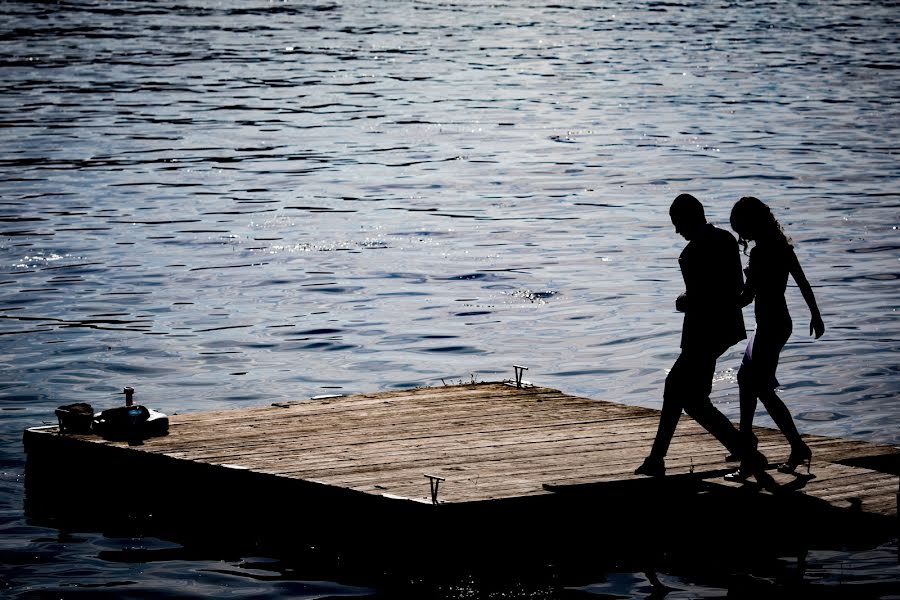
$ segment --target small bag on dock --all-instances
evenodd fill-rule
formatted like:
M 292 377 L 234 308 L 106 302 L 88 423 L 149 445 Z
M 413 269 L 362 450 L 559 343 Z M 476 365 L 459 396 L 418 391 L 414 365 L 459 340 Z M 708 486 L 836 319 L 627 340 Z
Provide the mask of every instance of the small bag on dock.
M 59 424 L 59 429 L 60 433 L 86 434 L 91 432 L 92 425 L 94 418 L 94 411 L 92 406 L 87 403 L 75 403 L 58 407 L 55 411 Z

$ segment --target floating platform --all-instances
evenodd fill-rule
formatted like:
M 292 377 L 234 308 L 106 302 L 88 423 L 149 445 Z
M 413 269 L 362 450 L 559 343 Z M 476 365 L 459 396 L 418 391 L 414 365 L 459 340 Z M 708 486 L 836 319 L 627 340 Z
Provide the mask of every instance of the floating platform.
M 605 540 L 624 527 L 617 547 L 638 535 L 642 540 L 706 539 L 736 527 L 766 527 L 767 536 L 802 545 L 853 534 L 897 535 L 898 448 L 859 441 L 804 435 L 813 452 L 812 473 L 781 474 L 774 467 L 790 450 L 778 431 L 756 427 L 760 450 L 773 462 L 765 476 L 740 485 L 721 478 L 736 466 L 725 462 L 726 451 L 692 419 L 684 415 L 671 445 L 666 477 L 650 478 L 633 474 L 653 443 L 659 411 L 567 395 L 555 389 L 484 383 L 280 402 L 264 407 L 171 415 L 168 435 L 132 441 L 110 441 L 95 435 L 61 434 L 55 425 L 26 429 L 23 439 L 28 456 L 26 513 L 56 519 L 76 513 L 106 513 L 118 507 L 155 514 L 173 529 L 198 527 L 202 521 L 214 529 L 240 530 L 260 541 L 263 530 L 280 535 L 288 546 L 317 532 L 334 540 L 424 539 L 430 549 L 451 539 L 466 547 L 489 547 L 500 538 L 513 544 L 538 539 L 564 545 L 573 537 L 600 536 Z M 79 507 L 69 500 L 76 490 L 90 490 L 94 497 Z

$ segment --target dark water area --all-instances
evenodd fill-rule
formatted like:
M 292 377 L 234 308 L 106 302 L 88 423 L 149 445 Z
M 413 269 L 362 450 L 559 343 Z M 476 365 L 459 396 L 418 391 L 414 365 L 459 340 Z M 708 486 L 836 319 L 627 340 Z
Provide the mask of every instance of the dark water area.
M 900 444 L 898 285 L 900 182 L 900 5 L 896 2 L 511 2 L 251 2 L 0 2 L 0 389 L 0 594 L 9 597 L 318 597 L 363 596 L 647 598 L 654 590 L 644 573 L 599 567 L 589 583 L 556 575 L 535 585 L 528 579 L 433 581 L 409 576 L 408 587 L 390 590 L 264 557 L 205 554 L 153 536 L 58 529 L 25 518 L 23 428 L 52 421 L 56 405 L 84 401 L 101 408 L 117 403 L 122 386 L 133 385 L 139 401 L 167 413 L 253 406 L 308 397 L 512 378 L 512 364 L 528 365 L 527 379 L 574 394 L 659 408 L 663 380 L 677 353 L 681 320 L 673 305 L 682 285 L 676 259 L 684 242 L 670 227 L 667 205 L 681 191 L 700 197 L 711 221 L 726 228 L 733 201 L 749 193 L 769 203 L 792 238 L 823 312 L 827 333 L 818 341 L 807 336 L 808 310 L 792 282 L 787 293 L 795 330 L 783 353 L 778 379 L 801 432 Z M 732 597 L 745 588 L 780 597 L 899 598 L 896 540 L 875 549 L 813 548 L 803 570 L 785 556 L 779 572 L 659 573 L 672 598 Z M 712 399 L 729 417 L 738 418 L 735 372 L 744 347 L 737 345 L 719 361 Z M 163 550 L 154 561 L 137 551 Z

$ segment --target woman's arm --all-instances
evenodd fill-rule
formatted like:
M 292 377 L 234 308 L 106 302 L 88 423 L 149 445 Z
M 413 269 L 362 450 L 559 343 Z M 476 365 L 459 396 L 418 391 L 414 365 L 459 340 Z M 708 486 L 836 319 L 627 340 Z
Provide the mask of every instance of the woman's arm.
M 823 321 L 817 305 L 813 291 L 805 275 L 793 250 L 789 249 L 789 272 L 797 284 L 811 312 L 810 335 L 814 334 L 817 339 L 823 335 L 825 329 Z
M 744 272 L 747 276 L 741 291 L 739 298 L 739 307 L 744 308 L 753 302 L 756 293 L 749 275 L 748 269 L 744 269 Z

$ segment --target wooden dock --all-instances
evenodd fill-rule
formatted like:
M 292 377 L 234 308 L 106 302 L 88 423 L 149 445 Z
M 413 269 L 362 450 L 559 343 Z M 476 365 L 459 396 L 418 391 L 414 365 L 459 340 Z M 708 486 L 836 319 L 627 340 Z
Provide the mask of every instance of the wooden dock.
M 820 514 L 808 531 L 832 530 L 837 520 L 847 520 L 847 530 L 897 531 L 898 448 L 857 441 L 805 435 L 813 452 L 812 477 L 778 473 L 774 468 L 790 451 L 780 432 L 757 427 L 761 450 L 773 464 L 765 485 L 728 483 L 721 478 L 735 466 L 724 461 L 726 451 L 691 419 L 684 415 L 671 446 L 665 478 L 649 478 L 632 474 L 650 448 L 656 430 L 659 411 L 567 395 L 555 389 L 489 383 L 438 387 L 283 402 L 239 410 L 187 413 L 170 416 L 169 435 L 136 442 L 110 441 L 94 435 L 61 435 L 55 426 L 31 428 L 23 434 L 32 482 L 42 481 L 41 491 L 28 493 L 32 508 L 44 506 L 63 477 L 73 486 L 104 490 L 110 506 L 132 505 L 138 497 L 154 512 L 164 500 L 172 504 L 170 514 L 205 514 L 218 521 L 240 512 L 242 522 L 257 525 L 268 519 L 278 530 L 295 521 L 292 531 L 343 526 L 359 534 L 374 528 L 449 531 L 473 541 L 503 526 L 505 531 L 534 532 L 543 525 L 557 533 L 586 530 L 585 516 L 600 529 L 620 518 L 636 519 L 658 533 L 690 509 L 750 523 L 752 513 L 772 528 L 772 515 L 781 515 L 788 530 L 798 515 Z M 711 532 L 722 527 L 711 519 Z

